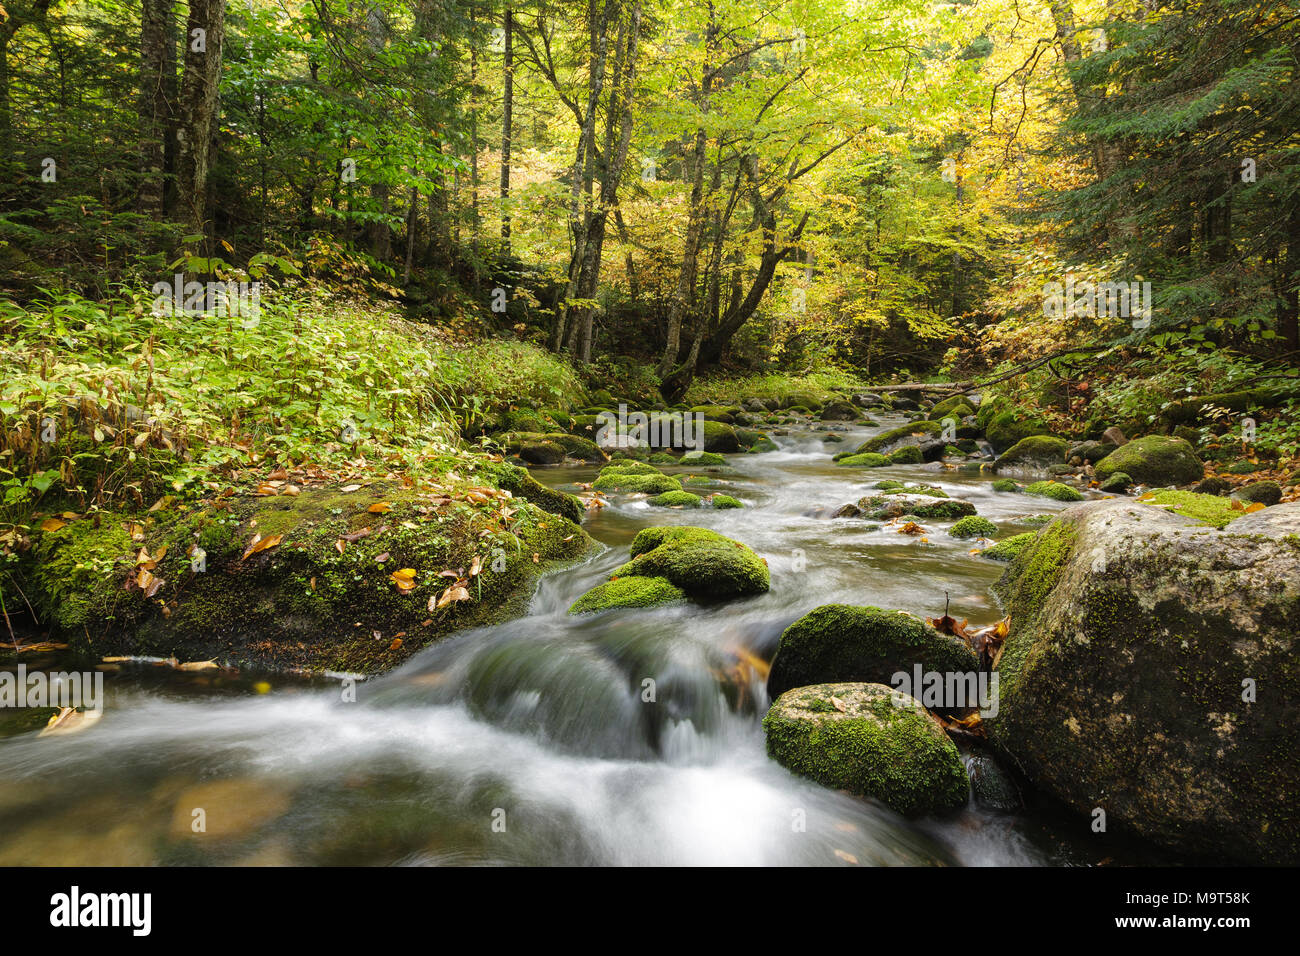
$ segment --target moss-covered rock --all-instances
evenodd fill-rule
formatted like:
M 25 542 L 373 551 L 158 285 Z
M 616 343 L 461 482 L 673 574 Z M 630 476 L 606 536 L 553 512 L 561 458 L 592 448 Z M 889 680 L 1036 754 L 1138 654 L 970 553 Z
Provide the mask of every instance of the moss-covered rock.
M 980 556 L 1004 562 L 1013 560 L 1037 535 L 1033 532 L 1024 532 L 999 541 L 993 545 L 980 551 Z
M 1261 503 L 1267 506 L 1276 505 L 1281 501 L 1283 495 L 1281 487 L 1277 482 L 1269 480 L 1251 482 L 1238 489 L 1235 495 L 1240 500 L 1251 503 Z
M 1019 492 L 1022 488 L 1017 482 L 1011 479 L 998 479 L 991 484 L 994 491 L 1002 493 Z
M 781 401 L 781 408 L 787 409 L 802 408 L 809 410 L 820 409 L 823 404 L 822 397 L 815 393 L 806 391 L 793 391 L 784 396 Z
M 938 520 L 955 520 L 975 513 L 976 509 L 972 503 L 963 499 L 937 498 L 928 495 L 909 493 L 889 493 L 862 497 L 856 502 L 864 517 L 870 520 L 889 520 L 907 515 Z
M 1083 500 L 1084 496 L 1074 488 L 1055 481 L 1045 480 L 1032 483 L 1023 488 L 1023 492 L 1027 494 L 1049 498 L 1053 500 L 1065 502 L 1074 502 Z
M 890 462 L 889 457 L 875 453 L 849 454 L 841 458 L 837 456 L 836 464 L 845 467 L 864 467 L 871 468 L 887 466 Z
M 859 412 L 856 406 L 848 402 L 836 400 L 830 402 L 821 409 L 820 420 L 825 421 L 855 421 L 859 416 Z
M 1114 472 L 1101 482 L 1098 487 L 1103 492 L 1113 494 L 1121 494 L 1128 490 L 1134 483 L 1132 478 L 1126 472 Z
M 596 490 L 629 494 L 640 493 L 656 495 L 683 490 L 681 482 L 678 478 L 666 475 L 649 464 L 616 462 L 611 464 L 602 470 L 593 485 Z
M 1035 783 L 1083 815 L 1101 806 L 1113 823 L 1184 854 L 1253 863 L 1300 863 L 1300 758 L 1290 716 L 1300 695 L 1299 647 L 1294 622 L 1300 614 L 1300 505 L 1283 504 L 1242 516 L 1222 530 L 1130 500 L 1112 499 L 1076 505 L 1046 529 L 1014 561 L 996 587 L 1012 619 L 998 667 L 1000 708 L 995 718 L 984 721 L 992 740 Z
M 1136 482 L 1153 486 L 1189 484 L 1200 480 L 1204 474 L 1204 466 L 1196 456 L 1193 447 L 1185 440 L 1167 436 L 1151 435 L 1128 442 L 1096 464 L 1095 473 L 1099 479 L 1104 479 L 1117 472 L 1127 473 Z
M 700 451 L 693 451 L 683 454 L 679 461 L 681 465 L 698 467 L 705 466 L 724 466 L 727 462 L 725 456 L 714 452 Z
M 783 634 L 772 662 L 767 687 L 772 699 L 792 688 L 817 683 L 846 682 L 891 683 L 893 674 L 902 671 L 910 674 L 914 664 L 921 664 L 924 671 L 973 673 L 979 670 L 979 661 L 964 640 L 941 633 L 911 615 L 875 607 L 835 604 L 820 606 L 792 623 Z
M 654 506 L 665 507 L 683 507 L 696 508 L 701 506 L 702 500 L 700 496 L 682 490 L 665 492 L 649 498 L 647 503 Z
M 729 425 L 721 422 L 705 420 L 700 430 L 702 442 L 704 451 L 712 452 L 731 453 L 741 450 L 741 445 L 735 429 Z
M 963 418 L 976 413 L 969 403 L 969 399 L 962 394 L 938 401 L 929 411 L 929 415 L 932 420 L 939 421 L 947 417 Z
M 731 407 L 726 407 L 715 405 L 697 405 L 688 409 L 689 414 L 702 414 L 706 421 L 712 421 L 733 424 L 736 416 L 742 409 Z
M 959 520 L 947 533 L 951 536 L 957 538 L 990 537 L 997 533 L 997 526 L 987 519 L 977 515 L 970 515 Z
M 710 496 L 708 500 L 713 507 L 720 510 L 742 508 L 744 507 L 743 502 L 736 498 L 725 494 L 717 493 Z
M 1031 473 L 1044 471 L 1050 466 L 1064 463 L 1067 450 L 1067 441 L 1048 435 L 1034 435 L 1022 439 L 1000 456 L 993 465 L 994 473 L 1015 472 Z
M 986 438 L 996 451 L 1001 453 L 1011 448 L 1025 438 L 1040 435 L 1051 435 L 1051 429 L 1044 421 L 1034 416 L 1026 415 L 1010 409 L 994 415 L 984 428 Z
M 955 747 L 937 721 L 916 700 L 880 684 L 842 683 L 800 687 L 786 692 L 775 701 L 763 721 L 768 755 L 792 772 L 827 786 L 880 800 L 900 814 L 911 816 L 952 811 L 965 805 L 969 793 L 968 778 Z
M 924 460 L 920 446 L 906 446 L 897 449 L 889 454 L 888 458 L 889 464 L 920 464 Z
M 487 475 L 498 487 L 514 496 L 528 501 L 542 509 L 563 517 L 577 524 L 582 522 L 585 512 L 582 501 L 574 495 L 555 490 L 536 481 L 526 469 L 508 464 L 502 464 L 488 467 Z
M 377 673 L 396 665 L 420 648 L 455 630 L 498 622 L 525 612 L 538 573 L 586 554 L 593 543 L 574 522 L 501 492 L 479 489 L 464 495 L 379 481 L 357 491 L 308 487 L 295 496 L 235 497 L 214 505 L 172 508 L 140 516 L 104 514 L 40 534 L 29 594 L 45 622 L 77 651 L 96 654 L 128 654 L 270 666 Z M 463 597 L 432 611 L 428 605 L 455 583 L 438 572 L 459 569 L 465 578 Z M 401 588 L 391 575 L 402 568 L 415 572 L 408 588 Z
M 635 576 L 664 577 L 695 599 L 726 599 L 766 592 L 770 586 L 770 575 L 765 561 L 744 544 L 709 530 L 695 527 L 650 527 L 638 533 L 631 546 L 631 560 L 615 571 L 614 577 Z
M 1192 519 L 1207 526 L 1221 529 L 1246 514 L 1244 507 L 1237 505 L 1229 498 L 1172 489 L 1158 489 L 1141 496 L 1137 501 L 1142 504 L 1151 506 Z
M 939 435 L 943 430 L 941 423 L 933 421 L 918 421 L 888 430 L 864 442 L 855 450 L 855 454 L 875 453 L 887 455 L 905 446 L 919 446 L 922 439 Z
M 627 576 L 601 584 L 585 593 L 570 606 L 568 613 L 573 614 L 591 613 L 619 607 L 643 608 L 673 603 L 685 600 L 685 594 L 666 579 L 657 577 Z

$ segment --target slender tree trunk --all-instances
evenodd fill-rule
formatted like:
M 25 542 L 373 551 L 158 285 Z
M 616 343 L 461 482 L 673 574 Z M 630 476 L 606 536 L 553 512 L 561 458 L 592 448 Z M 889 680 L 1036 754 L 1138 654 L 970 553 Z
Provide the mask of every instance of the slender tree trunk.
M 504 57 L 503 68 L 504 82 L 501 163 L 500 171 L 501 231 L 505 256 L 510 256 L 511 219 L 509 210 L 513 107 L 513 8 L 507 7 L 504 14 Z
M 166 147 L 173 106 L 168 94 L 175 89 L 175 25 L 173 21 L 174 0 L 143 0 L 141 24 L 139 114 L 140 138 L 140 165 L 139 212 L 156 219 L 162 218 L 165 212 Z
M 177 132 L 178 142 L 177 160 L 179 212 L 182 221 L 193 233 L 203 233 L 205 225 L 212 141 L 219 110 L 219 92 L 224 36 L 224 16 L 226 0 L 190 0 L 185 43 L 185 68 L 180 91 L 180 121 Z

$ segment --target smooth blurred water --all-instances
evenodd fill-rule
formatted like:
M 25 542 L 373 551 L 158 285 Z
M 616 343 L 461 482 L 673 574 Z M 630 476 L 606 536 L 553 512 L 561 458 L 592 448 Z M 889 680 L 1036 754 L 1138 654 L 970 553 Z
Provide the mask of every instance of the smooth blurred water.
M 829 458 L 877 430 L 851 427 L 843 444 L 824 444 L 821 430 L 795 428 L 774 453 L 732 456 L 719 488 L 744 500 L 747 508 L 723 511 L 654 509 L 641 498 L 614 497 L 585 526 L 606 548 L 582 565 L 544 577 L 526 618 L 492 628 L 463 632 L 414 656 L 398 671 L 358 684 L 356 703 L 344 703 L 337 683 L 251 675 L 184 674 L 145 665 L 110 675 L 107 713 L 97 726 L 75 737 L 38 739 L 33 733 L 0 741 L 0 865 L 91 864 L 1034 864 L 1087 861 L 1072 840 L 1086 825 L 1040 813 L 994 813 L 973 807 L 945 820 L 906 822 L 880 805 L 800 780 L 766 758 L 760 720 L 768 704 L 761 672 L 785 626 L 808 610 L 829 602 L 871 604 L 937 617 L 949 594 L 952 614 L 983 624 L 1001 616 L 989 590 L 1003 566 L 969 553 L 972 543 L 947 537 L 948 522 L 927 523 L 925 539 L 826 515 L 885 477 L 927 481 L 969 501 L 1009 531 L 1029 530 L 1016 518 L 1062 507 L 1048 500 L 991 492 L 991 477 L 917 466 L 862 470 L 836 467 Z M 626 560 L 628 543 L 640 528 L 669 522 L 705 526 L 745 542 L 768 560 L 773 580 L 769 594 L 713 607 L 682 606 L 569 617 L 568 604 Z M 594 477 L 598 468 L 538 468 L 538 479 L 565 489 Z M 252 691 L 255 676 L 274 685 L 267 695 Z M 195 809 L 202 810 L 206 832 L 194 832 Z M 654 702 L 642 697 L 653 680 Z

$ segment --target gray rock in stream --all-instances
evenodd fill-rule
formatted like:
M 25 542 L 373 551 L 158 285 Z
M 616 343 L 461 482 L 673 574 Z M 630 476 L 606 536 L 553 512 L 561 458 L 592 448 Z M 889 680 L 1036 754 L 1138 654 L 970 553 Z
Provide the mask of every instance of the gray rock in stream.
M 999 664 L 1000 712 L 986 723 L 991 741 L 1014 760 L 1028 778 L 1082 814 L 1093 818 L 1096 810 L 1151 841 L 1188 854 L 1254 863 L 1300 863 L 1300 751 L 1294 729 L 1300 702 L 1300 503 L 1279 505 L 1235 519 L 1222 530 L 1131 500 L 1111 499 L 1069 507 L 1020 552 L 996 587 L 1012 619 Z

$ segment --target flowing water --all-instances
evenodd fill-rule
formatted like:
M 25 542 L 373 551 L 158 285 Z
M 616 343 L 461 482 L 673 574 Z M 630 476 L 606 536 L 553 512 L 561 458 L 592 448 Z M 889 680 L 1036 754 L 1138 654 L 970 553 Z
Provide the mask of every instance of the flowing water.
M 925 539 L 826 515 L 884 478 L 925 481 L 966 499 L 1007 531 L 1029 530 L 1016 518 L 1061 507 L 1049 500 L 991 491 L 991 478 L 916 465 L 864 470 L 835 467 L 829 459 L 879 429 L 848 427 L 843 444 L 824 444 L 825 432 L 801 427 L 778 439 L 778 452 L 733 456 L 720 487 L 749 506 L 726 511 L 652 509 L 643 499 L 616 497 L 585 524 L 604 549 L 579 566 L 544 576 L 527 616 L 500 626 L 464 632 L 419 653 L 395 672 L 358 684 L 356 702 L 343 702 L 338 682 L 259 675 L 189 674 L 141 664 L 110 674 L 104 718 L 90 730 L 65 737 L 0 739 L 0 864 L 1048 864 L 1089 862 L 1085 823 L 1045 808 L 1001 814 L 974 806 L 946 819 L 907 822 L 880 805 L 802 781 L 766 758 L 760 720 L 768 704 L 761 674 L 785 626 L 825 602 L 869 604 L 938 617 L 949 594 L 952 614 L 982 625 L 1001 616 L 990 589 L 1003 566 L 968 553 L 972 545 L 946 536 L 947 522 L 927 522 Z M 769 594 L 714 607 L 682 606 L 569 617 L 568 604 L 626 560 L 628 545 L 639 528 L 668 522 L 702 525 L 743 541 L 767 559 L 773 579 Z M 595 477 L 595 467 L 537 469 L 539 479 L 561 488 Z

